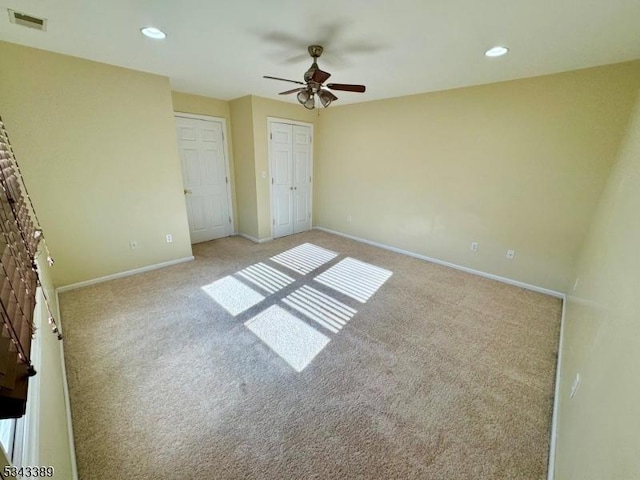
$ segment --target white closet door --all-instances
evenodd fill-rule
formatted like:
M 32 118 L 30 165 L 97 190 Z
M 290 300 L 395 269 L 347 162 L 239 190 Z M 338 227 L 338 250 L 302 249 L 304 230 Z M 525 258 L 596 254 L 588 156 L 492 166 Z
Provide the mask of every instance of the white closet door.
M 311 229 L 310 192 L 311 194 L 311 131 L 310 127 L 293 125 L 293 173 L 294 171 L 293 192 L 293 232 L 297 233 Z
M 292 161 L 293 155 L 292 132 L 292 125 L 284 124 L 272 124 L 270 144 L 272 188 L 273 226 L 273 238 L 293 234 L 293 174 Z
M 312 144 L 312 130 L 310 126 L 298 125 L 276 122 L 270 122 L 270 162 L 272 190 L 273 237 L 279 237 L 311 229 Z

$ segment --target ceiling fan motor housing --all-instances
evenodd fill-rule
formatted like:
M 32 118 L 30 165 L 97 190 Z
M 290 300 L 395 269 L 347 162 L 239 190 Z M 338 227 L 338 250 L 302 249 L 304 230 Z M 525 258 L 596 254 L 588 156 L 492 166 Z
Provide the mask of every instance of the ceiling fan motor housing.
M 319 68 L 316 62 L 314 61 L 311 67 L 305 72 L 304 77 L 304 81 L 307 83 L 311 82 L 315 71 Z
M 320 57 L 323 52 L 323 47 L 319 45 L 312 45 L 308 47 L 308 51 L 310 55 L 313 59 L 313 62 L 310 68 L 306 71 L 304 75 L 304 79 L 307 83 L 311 82 L 315 71 L 319 69 L 317 62 L 317 58 Z
M 312 45 L 308 47 L 308 51 L 311 57 L 315 58 L 316 59 L 322 55 L 323 51 L 323 47 L 319 45 Z M 315 64 L 315 59 L 314 62 Z

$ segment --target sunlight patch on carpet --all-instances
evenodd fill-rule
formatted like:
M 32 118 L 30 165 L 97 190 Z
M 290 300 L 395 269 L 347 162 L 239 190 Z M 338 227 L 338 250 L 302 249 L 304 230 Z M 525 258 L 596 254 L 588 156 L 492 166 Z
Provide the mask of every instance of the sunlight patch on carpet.
M 317 290 L 305 285 L 299 289 L 293 292 L 281 301 L 322 326 L 335 333 L 337 333 L 358 311 L 333 298 Z
M 380 288 L 393 273 L 391 271 L 348 257 L 347 257 L 315 278 L 316 281 L 350 297 L 364 303 Z
M 304 275 L 318 268 L 324 264 L 335 258 L 338 254 L 334 252 L 314 245 L 309 243 L 305 243 L 275 256 L 270 259 L 294 271 Z
M 235 316 L 261 302 L 265 297 L 235 278 L 228 276 L 200 288 L 231 314 Z
M 252 265 L 236 273 L 271 294 L 275 293 L 295 281 L 294 279 L 278 270 L 263 263 L 257 263 L 259 264 Z
M 293 368 L 300 373 L 330 341 L 330 339 L 290 313 L 277 305 L 273 305 L 245 323 L 246 327 L 250 330 Z

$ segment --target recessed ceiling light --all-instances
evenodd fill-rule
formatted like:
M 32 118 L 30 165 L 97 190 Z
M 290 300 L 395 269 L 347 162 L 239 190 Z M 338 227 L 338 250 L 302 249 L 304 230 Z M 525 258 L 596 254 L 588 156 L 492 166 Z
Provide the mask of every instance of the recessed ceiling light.
M 145 28 L 141 28 L 141 33 L 146 36 L 153 39 L 163 39 L 167 36 L 164 32 L 157 28 L 153 27 L 143 27 Z
M 496 46 L 489 49 L 485 52 L 485 56 L 490 57 L 497 57 L 505 55 L 510 50 L 506 47 L 502 46 Z

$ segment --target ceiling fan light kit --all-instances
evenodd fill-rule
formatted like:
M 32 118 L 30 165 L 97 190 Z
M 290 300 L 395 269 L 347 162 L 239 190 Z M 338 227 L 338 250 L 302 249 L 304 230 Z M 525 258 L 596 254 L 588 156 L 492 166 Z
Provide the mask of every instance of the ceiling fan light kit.
M 297 98 L 300 103 L 304 105 L 307 100 L 312 96 L 307 90 L 302 90 L 297 94 Z
M 318 67 L 317 60 L 323 52 L 323 47 L 319 45 L 312 45 L 308 47 L 309 55 L 313 58 L 313 62 L 311 66 L 304 74 L 304 82 L 276 77 L 270 76 L 264 76 L 264 78 L 295 83 L 304 86 L 279 93 L 282 95 L 286 95 L 297 92 L 297 101 L 307 109 L 315 109 L 315 96 L 319 97 L 321 105 L 326 108 L 334 101 L 338 99 L 332 92 L 326 89 L 363 93 L 366 89 L 365 85 L 342 84 L 337 84 L 331 83 L 324 85 L 324 82 L 330 78 L 331 74 L 323 71 Z
M 329 106 L 335 97 L 335 96 L 330 93 L 330 92 L 326 90 L 322 90 L 318 93 L 318 97 L 319 97 L 322 104 L 325 108 Z
M 303 106 L 308 109 L 314 109 L 315 107 L 315 103 L 314 96 L 312 95 L 310 95 L 308 99 L 303 103 Z

